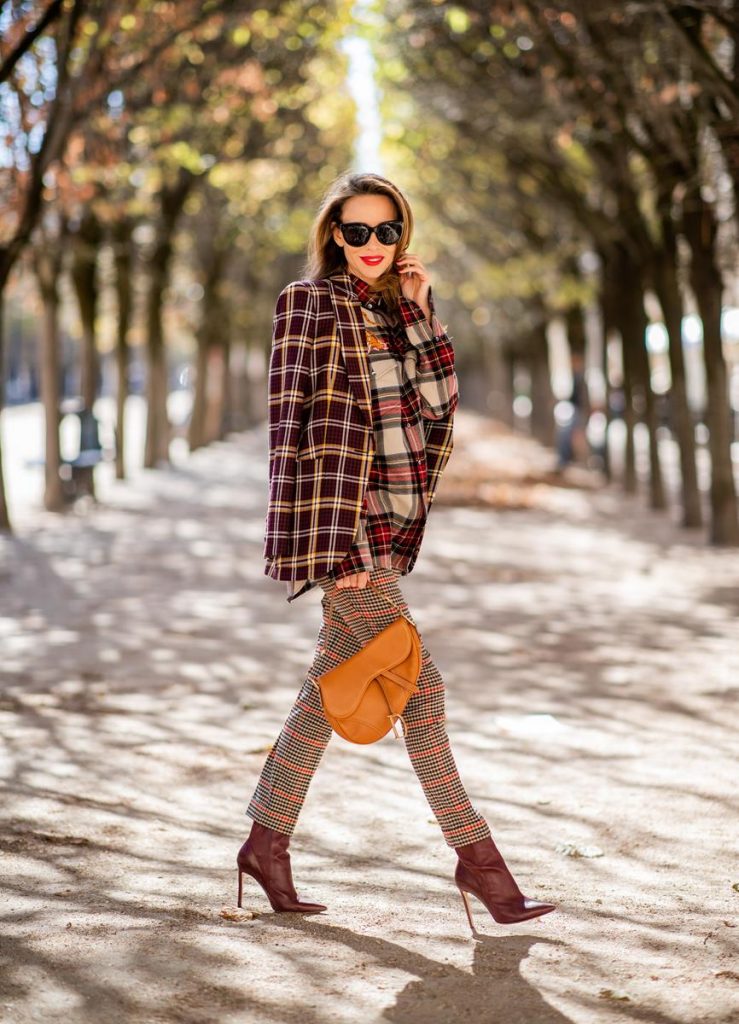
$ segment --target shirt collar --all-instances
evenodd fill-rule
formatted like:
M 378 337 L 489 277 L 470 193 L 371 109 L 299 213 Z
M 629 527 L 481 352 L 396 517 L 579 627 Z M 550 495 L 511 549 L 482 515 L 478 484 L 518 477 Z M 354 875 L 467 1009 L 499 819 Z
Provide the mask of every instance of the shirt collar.
M 371 298 L 375 295 L 370 288 L 369 284 L 349 270 L 348 274 L 351 284 L 360 302 L 364 302 Z M 379 300 L 379 296 L 375 297 Z

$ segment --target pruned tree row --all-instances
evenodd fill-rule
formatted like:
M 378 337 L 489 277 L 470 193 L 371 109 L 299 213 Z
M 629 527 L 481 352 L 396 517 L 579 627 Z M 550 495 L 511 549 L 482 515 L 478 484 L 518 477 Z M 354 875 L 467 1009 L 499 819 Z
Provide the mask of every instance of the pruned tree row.
M 90 411 L 100 388 L 100 308 L 107 295 L 114 299 L 117 379 L 116 472 L 125 473 L 125 409 L 133 338 L 146 352 L 147 418 L 144 464 L 150 468 L 168 459 L 170 435 L 167 407 L 172 354 L 185 330 L 195 338 L 197 371 L 189 440 L 193 448 L 222 435 L 229 425 L 230 359 L 235 350 L 245 366 L 251 344 L 265 349 L 269 342 L 270 296 L 301 260 L 304 203 L 350 161 L 354 132 L 353 107 L 341 89 L 347 62 L 337 47 L 350 13 L 346 0 L 320 5 L 299 0 L 269 0 L 258 7 L 243 0 L 201 0 L 197 2 L 71 0 L 67 2 L 0 5 L 0 111 L 5 128 L 0 197 L 0 310 L 14 271 L 34 274 L 42 308 L 40 378 L 46 418 L 45 507 L 58 510 L 63 502 L 59 472 L 59 300 L 61 283 L 70 283 L 82 329 L 78 362 L 82 405 Z M 194 321 L 183 325 L 172 280 L 174 267 L 198 292 Z M 10 528 L 0 454 L 0 528 Z
M 187 437 L 192 450 L 256 419 L 245 373 L 252 347 L 266 348 L 274 293 L 298 268 L 314 203 L 328 181 L 351 163 L 357 118 L 345 88 L 346 60 L 338 44 L 349 30 L 365 32 L 374 47 L 383 99 L 385 173 L 405 183 L 416 205 L 424 257 L 433 262 L 448 309 L 466 325 L 457 355 L 468 401 L 507 420 L 526 409 L 531 431 L 547 445 L 557 441 L 550 347 L 553 322 L 564 325 L 579 402 L 623 421 L 617 470 L 627 491 L 638 489 L 640 437 L 645 439 L 649 502 L 659 510 L 672 500 L 664 462 L 665 423 L 676 448 L 683 524 L 699 528 L 708 510 L 710 539 L 716 544 L 739 544 L 731 445 L 737 443 L 729 394 L 737 360 L 722 334 L 722 309 L 736 292 L 739 165 L 738 17 L 730 0 L 636 4 L 527 0 L 489 3 L 388 0 L 358 28 L 351 0 L 274 0 L 258 7 L 244 1 L 49 1 L 0 5 L 0 114 L 5 125 L 0 190 L 0 313 L 14 274 L 35 280 L 39 303 L 40 389 L 46 413 L 46 507 L 59 509 L 60 300 L 73 295 L 80 329 L 75 359 L 83 408 L 90 411 L 101 386 L 101 319 L 113 308 L 116 379 L 116 473 L 125 474 L 125 410 L 132 356 L 145 352 L 147 419 L 143 464 L 152 468 L 170 458 L 168 403 L 173 365 L 194 356 L 195 390 Z M 698 409 L 683 336 L 686 313 L 700 318 L 705 400 Z M 667 385 L 645 340 L 655 318 L 665 325 Z M 699 489 L 698 457 L 710 463 L 709 501 Z M 0 451 L 0 527 L 9 528 Z M 602 447 L 607 472 L 615 444 Z M 0 331 L 0 396 L 5 351 Z
M 648 430 L 649 500 L 656 509 L 667 504 L 661 460 L 659 401 L 645 338 L 649 311 L 656 307 L 667 332 L 669 363 L 669 429 L 679 449 L 683 525 L 700 527 L 703 515 L 696 468 L 695 411 L 689 407 L 682 329 L 684 313 L 694 310 L 701 320 L 706 387 L 705 407 L 697 412 L 707 428 L 710 463 L 710 539 L 717 544 L 739 544 L 739 531 L 731 449 L 735 442 L 721 314 L 725 296 L 735 292 L 739 171 L 739 15 L 731 2 L 629 4 L 543 1 L 445 4 L 390 0 L 386 10 L 388 27 L 378 51 L 388 128 L 387 153 L 394 169 L 416 168 L 419 193 L 433 210 L 434 234 L 425 240 L 443 268 L 454 298 L 476 325 L 477 362 L 491 371 L 484 399 L 503 393 L 502 408 L 511 408 L 502 384 L 523 364 L 529 374 L 533 430 L 546 441 L 551 425 L 546 325 L 557 316 L 565 322 L 572 353 L 583 353 L 585 312 L 598 311 L 605 388 L 622 388 L 624 433 L 623 482 L 630 491 L 636 487 L 634 428 L 640 423 Z M 605 358 L 619 347 L 618 378 Z

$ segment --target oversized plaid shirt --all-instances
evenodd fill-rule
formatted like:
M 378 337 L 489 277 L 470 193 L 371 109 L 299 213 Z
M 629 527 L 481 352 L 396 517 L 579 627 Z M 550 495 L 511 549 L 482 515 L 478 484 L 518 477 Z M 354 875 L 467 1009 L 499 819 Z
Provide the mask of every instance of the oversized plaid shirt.
M 459 399 L 452 343 L 434 310 L 433 297 L 429 290 L 430 324 L 419 305 L 403 297 L 399 303 L 400 320 L 394 317 L 363 280 L 350 272 L 343 275 L 361 307 L 370 377 L 371 415 L 375 449 L 361 505 L 359 520 L 349 551 L 328 570 L 336 578 L 377 567 L 392 567 L 405 574 L 411 570 L 418 554 L 432 497 L 429 493 L 426 448 L 428 421 L 443 421 L 449 424 Z M 317 582 L 315 578 L 291 578 L 287 583 L 289 601 L 310 589 Z M 280 556 L 269 558 L 266 572 L 272 574 L 279 568 Z

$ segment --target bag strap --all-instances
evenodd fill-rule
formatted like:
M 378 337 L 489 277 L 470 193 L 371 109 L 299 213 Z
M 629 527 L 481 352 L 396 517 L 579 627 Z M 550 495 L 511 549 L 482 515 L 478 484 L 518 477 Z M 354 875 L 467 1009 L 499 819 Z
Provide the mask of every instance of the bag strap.
M 400 612 L 401 616 L 405 617 L 404 614 L 398 606 L 383 594 L 378 585 L 373 581 L 368 579 L 367 586 L 374 587 L 378 595 L 390 605 L 391 607 Z M 325 643 L 329 639 L 331 627 L 333 620 L 333 612 L 336 594 L 329 596 L 329 618 L 327 623 Z M 344 592 L 362 588 L 350 588 L 341 588 Z

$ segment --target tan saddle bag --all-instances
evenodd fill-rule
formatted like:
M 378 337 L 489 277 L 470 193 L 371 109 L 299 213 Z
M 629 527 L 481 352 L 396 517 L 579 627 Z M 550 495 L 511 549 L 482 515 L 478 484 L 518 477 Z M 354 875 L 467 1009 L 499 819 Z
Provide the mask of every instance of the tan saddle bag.
M 379 740 L 391 730 L 397 739 L 407 732 L 403 712 L 409 699 L 417 690 L 421 667 L 421 642 L 416 626 L 400 611 L 398 617 L 363 646 L 358 652 L 315 679 L 325 716 L 335 732 L 350 742 L 365 744 Z M 334 599 L 330 597 L 326 639 L 328 645 L 333 617 Z M 397 608 L 371 581 L 367 584 L 375 587 L 377 593 L 393 607 Z M 399 720 L 403 731 L 398 733 L 395 726 Z

